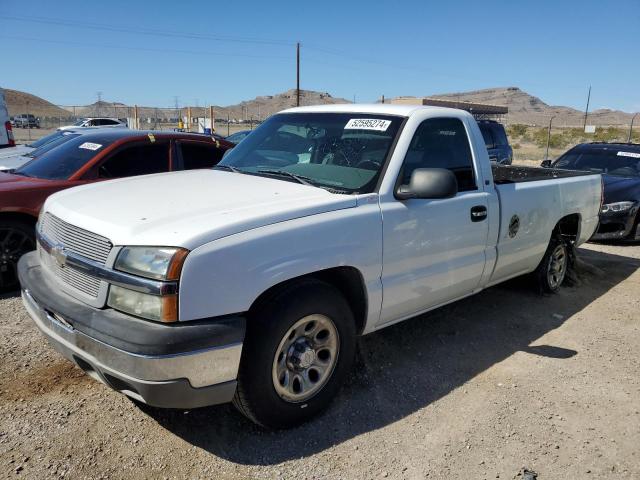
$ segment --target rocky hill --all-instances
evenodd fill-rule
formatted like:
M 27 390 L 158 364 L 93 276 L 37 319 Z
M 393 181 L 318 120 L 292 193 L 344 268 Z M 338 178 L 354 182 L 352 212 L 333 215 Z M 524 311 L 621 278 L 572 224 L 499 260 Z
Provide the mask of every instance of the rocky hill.
M 584 112 L 569 107 L 549 105 L 537 97 L 531 95 L 517 87 L 506 87 L 432 95 L 431 98 L 451 99 L 508 106 L 510 111 L 506 119 L 509 124 L 520 123 L 531 125 L 546 125 L 553 114 L 555 126 L 582 126 Z M 87 106 L 67 107 L 61 108 L 43 99 L 27 93 L 5 89 L 5 93 L 10 114 L 32 113 L 38 116 L 60 117 L 81 116 L 106 116 L 122 118 L 134 116 L 132 106 L 117 102 L 100 101 Z M 285 92 L 273 95 L 261 96 L 231 106 L 214 106 L 216 119 L 251 120 L 264 119 L 276 112 L 294 106 L 296 101 L 296 90 L 292 89 Z M 611 110 L 597 110 L 589 113 L 589 123 L 600 125 L 628 125 L 632 115 L 626 112 Z M 301 90 L 301 105 L 351 103 L 346 99 L 334 97 L 328 93 L 305 90 Z M 138 114 L 140 118 L 176 118 L 177 114 L 175 108 L 158 108 L 150 106 L 138 106 Z M 192 107 L 192 117 L 208 117 L 208 108 L 200 107 Z M 182 114 L 186 115 L 186 106 L 180 105 Z
M 39 97 L 25 92 L 8 89 L 3 89 L 5 94 L 5 98 L 10 116 L 27 113 L 40 117 L 64 117 L 69 115 L 67 111 Z
M 537 97 L 531 95 L 517 87 L 507 87 L 505 88 L 495 88 L 456 93 L 447 93 L 430 96 L 431 98 L 454 99 L 458 100 L 507 106 L 509 111 L 507 118 L 508 123 L 522 123 L 532 125 L 545 125 L 551 116 L 555 116 L 553 123 L 558 126 L 579 126 L 583 124 L 584 112 L 569 107 L 548 105 Z M 589 122 L 598 125 L 628 125 L 632 115 L 622 111 L 602 109 L 589 112 Z
M 244 101 L 236 105 L 224 106 L 214 106 L 215 116 L 219 119 L 228 118 L 238 120 L 263 119 L 281 110 L 295 106 L 296 100 L 296 92 L 294 88 L 283 93 L 265 96 L 259 96 L 251 100 Z M 75 113 L 79 116 L 102 116 L 125 117 L 133 115 L 131 107 L 121 103 L 100 101 L 83 107 L 75 107 Z M 329 93 L 300 90 L 300 105 L 310 105 L 344 103 L 348 103 L 346 99 L 332 97 Z M 145 106 L 138 106 L 138 117 L 143 118 L 147 117 L 162 118 L 172 118 L 177 116 L 175 108 L 160 108 Z M 191 106 L 191 113 L 193 117 L 199 117 L 208 116 L 208 107 L 199 107 Z M 186 115 L 187 106 L 181 106 L 182 115 Z

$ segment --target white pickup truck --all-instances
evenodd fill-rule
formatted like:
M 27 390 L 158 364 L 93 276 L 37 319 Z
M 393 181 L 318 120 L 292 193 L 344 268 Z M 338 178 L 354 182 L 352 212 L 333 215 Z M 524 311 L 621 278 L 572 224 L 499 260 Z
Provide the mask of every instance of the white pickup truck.
M 38 250 L 22 257 L 18 268 L 25 308 L 52 345 L 94 378 L 141 402 L 160 407 L 190 408 L 231 401 L 251 420 L 272 428 L 291 426 L 314 416 L 330 402 L 352 367 L 357 337 L 476 293 L 499 282 L 531 272 L 543 290 L 551 293 L 560 287 L 568 267 L 571 248 L 588 240 L 597 226 L 601 195 L 601 176 L 566 170 L 491 166 L 480 130 L 470 114 L 452 109 L 390 105 L 335 105 L 289 109 L 270 118 L 234 149 L 214 169 L 145 176 L 78 187 L 52 195 L 44 205 L 37 226 Z

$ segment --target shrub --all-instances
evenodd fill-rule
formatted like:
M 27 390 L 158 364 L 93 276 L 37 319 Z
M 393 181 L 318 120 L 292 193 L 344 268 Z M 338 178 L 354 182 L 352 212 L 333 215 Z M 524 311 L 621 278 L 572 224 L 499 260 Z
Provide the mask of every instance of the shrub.
M 527 129 L 526 125 L 520 124 L 513 124 L 508 127 L 507 131 L 508 135 L 515 138 L 516 137 L 521 137 L 527 133 Z

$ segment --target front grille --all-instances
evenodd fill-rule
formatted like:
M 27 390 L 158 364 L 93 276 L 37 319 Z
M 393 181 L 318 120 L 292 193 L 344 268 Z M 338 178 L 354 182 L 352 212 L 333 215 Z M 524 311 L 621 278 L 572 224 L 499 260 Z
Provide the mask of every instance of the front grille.
M 40 231 L 51 243 L 62 245 L 67 252 L 71 252 L 104 265 L 112 248 L 111 242 L 106 238 L 70 224 L 49 213 L 45 213 L 41 219 L 39 227 Z M 95 298 L 98 296 L 101 284 L 101 280 L 68 266 L 61 267 L 51 255 L 41 250 L 42 259 L 53 273 L 68 285 L 82 292 Z
M 106 238 L 96 234 L 72 225 L 49 213 L 45 213 L 41 221 L 40 230 L 51 242 L 63 245 L 66 250 L 77 254 L 103 264 L 105 263 L 112 248 L 111 242 Z
M 54 273 L 69 285 L 93 297 L 97 297 L 99 292 L 101 281 L 97 278 L 93 277 L 75 269 L 67 266 L 61 268 L 55 261 L 51 266 Z

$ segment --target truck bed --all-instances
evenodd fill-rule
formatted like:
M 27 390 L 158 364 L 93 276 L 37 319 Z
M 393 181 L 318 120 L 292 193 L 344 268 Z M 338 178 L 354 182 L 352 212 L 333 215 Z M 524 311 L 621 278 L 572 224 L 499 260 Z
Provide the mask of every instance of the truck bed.
M 492 168 L 494 183 L 498 185 L 502 184 L 528 182 L 558 178 L 564 178 L 589 175 L 594 175 L 590 172 L 537 167 L 515 166 L 510 166 L 493 164 Z

